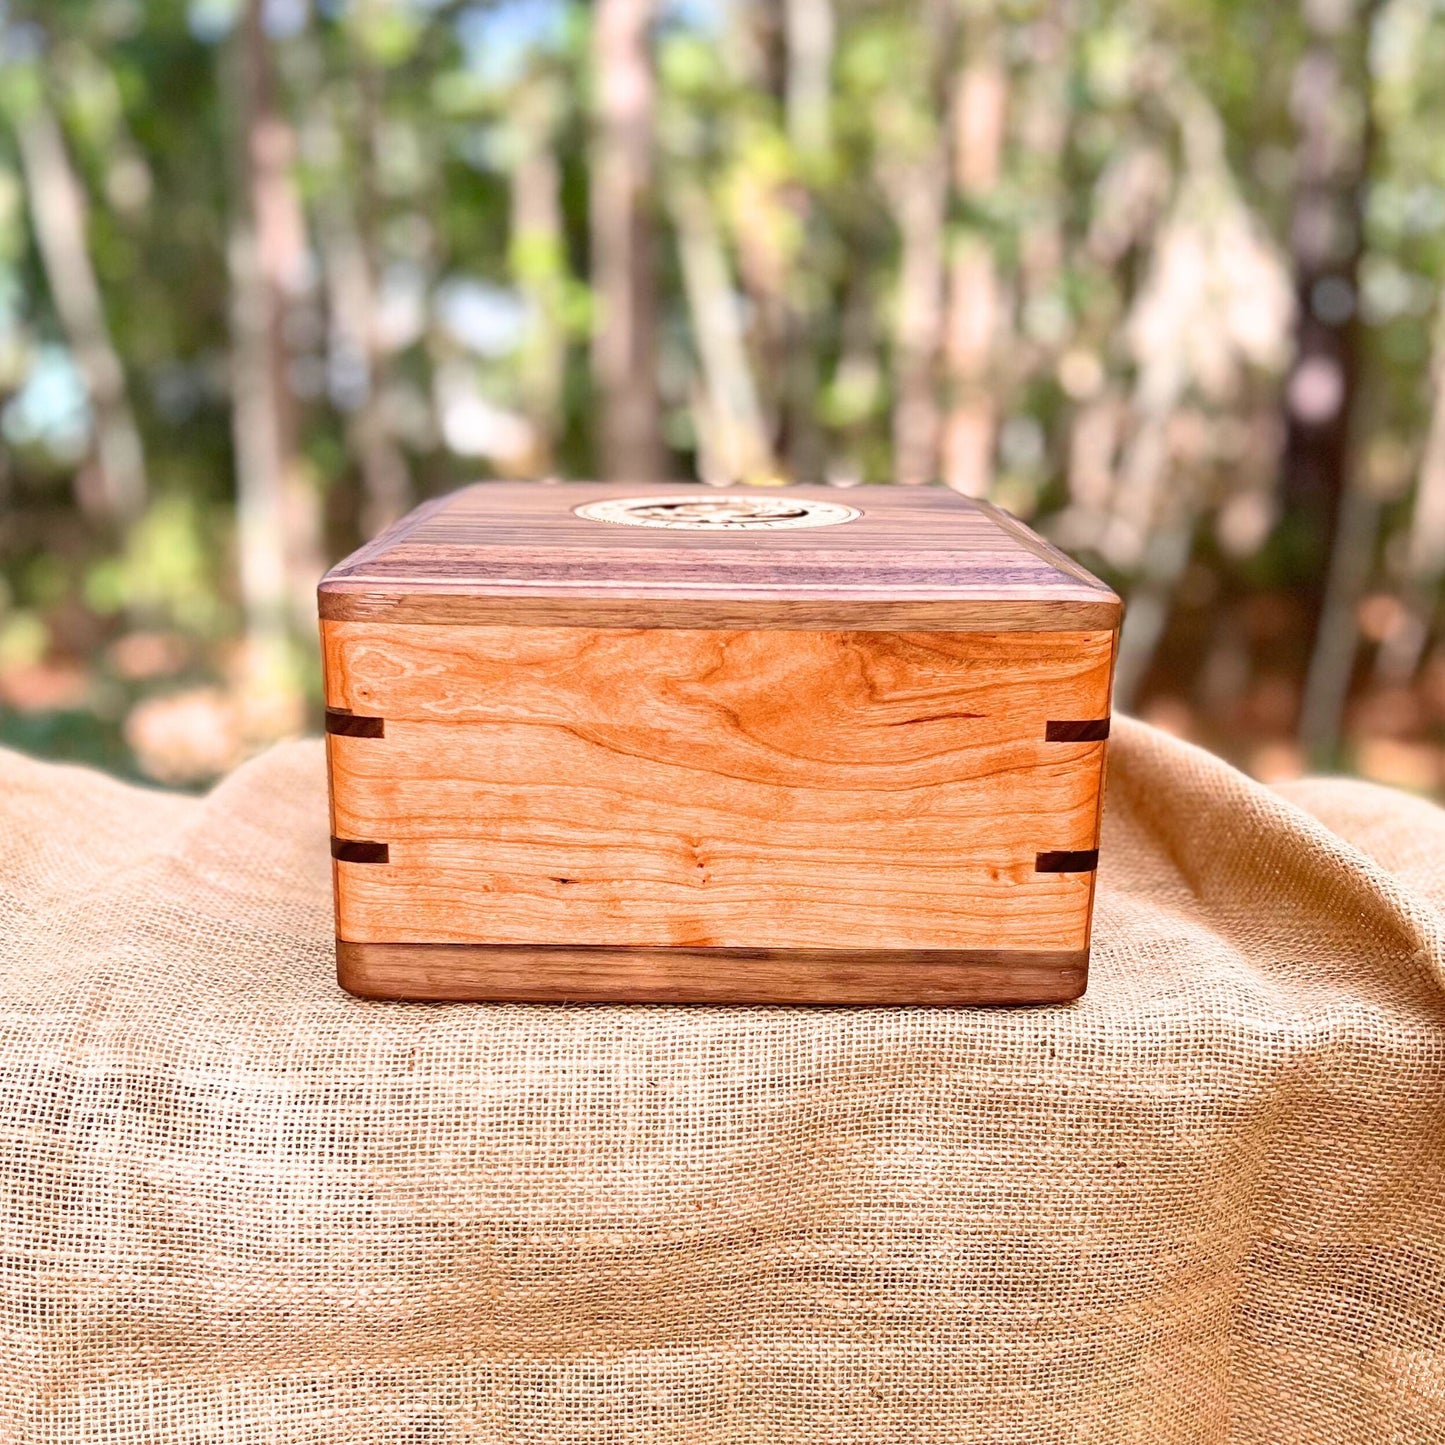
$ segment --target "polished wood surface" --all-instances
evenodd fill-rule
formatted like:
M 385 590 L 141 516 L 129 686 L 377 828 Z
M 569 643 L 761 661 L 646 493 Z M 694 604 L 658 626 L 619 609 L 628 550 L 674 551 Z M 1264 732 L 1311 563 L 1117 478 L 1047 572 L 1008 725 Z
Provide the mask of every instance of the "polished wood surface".
M 333 569 L 321 583 L 319 599 L 323 619 L 389 621 L 431 625 L 518 624 L 601 627 L 772 628 L 883 630 L 1097 631 L 1117 627 L 1121 608 L 1116 594 L 1010 516 L 943 488 L 788 488 L 786 496 L 843 502 L 863 512 L 857 520 L 838 526 L 772 531 L 685 531 L 614 525 L 575 517 L 575 506 L 608 498 L 678 495 L 683 486 L 482 483 L 426 504 Z M 757 497 L 758 489 L 694 488 L 700 497 Z
M 328 708 L 384 721 L 382 736 L 328 735 L 335 836 L 388 846 L 386 864 L 337 860 L 338 935 L 349 942 L 713 948 L 1076 951 L 1086 949 L 1104 743 L 1048 740 L 1050 722 L 1107 717 L 1113 633 L 832 632 L 447 627 L 328 621 L 323 624 Z
M 808 951 L 503 947 L 480 945 L 366 944 L 337 941 L 338 979 L 347 991 L 367 998 L 556 1003 L 688 1003 L 886 1005 L 1036 1004 L 1070 1001 L 1083 994 L 1087 976 L 1087 951 L 1048 953 L 1003 951 L 887 953 L 837 949 Z
M 426 504 L 331 571 L 320 587 L 340 981 L 355 993 L 382 998 L 852 1004 L 1049 1002 L 1075 998 L 1084 990 L 1119 598 L 1007 513 L 940 488 L 758 489 L 484 483 Z M 651 497 L 644 515 L 671 523 L 732 498 L 723 527 L 633 526 L 638 510 L 604 506 L 612 522 L 574 515 L 582 504 Z M 754 525 L 760 497 L 775 521 L 821 500 L 859 512 L 836 526 Z

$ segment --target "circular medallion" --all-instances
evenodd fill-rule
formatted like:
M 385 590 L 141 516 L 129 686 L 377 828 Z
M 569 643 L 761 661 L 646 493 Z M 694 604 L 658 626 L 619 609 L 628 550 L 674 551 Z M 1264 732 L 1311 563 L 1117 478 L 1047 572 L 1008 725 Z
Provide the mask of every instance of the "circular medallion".
M 585 504 L 572 509 L 577 517 L 600 522 L 646 527 L 700 530 L 765 530 L 830 526 L 852 521 L 863 515 L 859 510 L 837 503 L 780 496 L 700 495 L 643 497 L 599 501 Z

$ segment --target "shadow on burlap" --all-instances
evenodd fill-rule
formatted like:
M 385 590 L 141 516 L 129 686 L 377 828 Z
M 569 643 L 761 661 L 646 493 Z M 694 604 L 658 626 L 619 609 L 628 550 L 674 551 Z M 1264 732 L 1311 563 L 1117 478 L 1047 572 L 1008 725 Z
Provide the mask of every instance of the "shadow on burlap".
M 352 1000 L 334 987 L 322 748 L 312 741 L 267 752 L 200 801 L 142 792 L 82 771 L 0 757 L 0 1442 L 500 1442 L 819 1442 L 1271 1442 L 1416 1442 L 1445 1439 L 1445 812 L 1366 784 L 1313 781 L 1274 794 L 1199 752 L 1133 723 L 1115 727 L 1091 988 L 1079 1005 L 1034 1010 L 734 1010 L 381 1004 Z

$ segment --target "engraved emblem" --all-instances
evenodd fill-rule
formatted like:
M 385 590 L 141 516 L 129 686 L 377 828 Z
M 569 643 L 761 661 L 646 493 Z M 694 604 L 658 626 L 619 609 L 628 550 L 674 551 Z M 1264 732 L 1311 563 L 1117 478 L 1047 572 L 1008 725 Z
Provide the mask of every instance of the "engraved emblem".
M 763 530 L 831 526 L 852 521 L 863 515 L 858 509 L 832 502 L 773 496 L 690 496 L 642 497 L 591 502 L 574 508 L 574 514 L 586 520 L 645 527 L 703 530 Z

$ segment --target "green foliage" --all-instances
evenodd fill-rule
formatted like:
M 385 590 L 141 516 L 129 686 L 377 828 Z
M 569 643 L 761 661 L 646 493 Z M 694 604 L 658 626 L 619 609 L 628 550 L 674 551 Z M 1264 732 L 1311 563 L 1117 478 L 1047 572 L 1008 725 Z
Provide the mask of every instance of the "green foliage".
M 0 71 L 0 678 L 95 661 L 132 634 L 175 636 L 175 662 L 107 694 L 118 712 L 86 743 L 79 709 L 39 708 L 61 722 L 6 723 L 5 737 L 117 759 L 123 711 L 137 699 L 184 684 L 242 693 L 316 687 L 284 667 L 263 684 L 236 661 L 237 641 L 281 605 L 289 640 L 271 658 L 306 656 L 310 575 L 375 524 L 377 477 L 399 472 L 413 500 L 477 475 L 595 474 L 602 398 L 591 365 L 599 259 L 591 220 L 599 151 L 593 23 L 605 1 L 295 0 L 261 7 L 278 110 L 260 121 L 241 83 L 244 0 L 33 0 L 2 12 Z M 1163 589 L 1199 649 L 1150 674 L 1154 690 L 1203 699 L 1237 628 L 1228 609 L 1322 569 L 1300 518 L 1278 517 L 1301 145 L 1296 97 L 1311 36 L 1304 11 L 1225 0 L 901 4 L 837 1 L 815 141 L 805 141 L 792 89 L 808 57 L 789 53 L 782 6 L 755 0 L 695 0 L 661 7 L 653 38 L 655 185 L 636 204 L 657 233 L 652 271 L 659 349 L 663 428 L 676 470 L 716 474 L 717 438 L 752 422 L 728 398 L 755 396 L 771 474 L 886 481 L 896 477 L 911 346 L 926 349 L 939 434 L 983 395 L 992 491 L 1126 586 Z M 1408 565 L 1427 436 L 1439 410 L 1445 241 L 1445 16 L 1428 0 L 1383 0 L 1330 40 L 1347 80 L 1332 109 L 1342 155 L 1369 142 L 1353 183 L 1365 206 L 1352 471 L 1381 501 L 1368 585 L 1425 599 Z M 262 242 L 290 258 L 277 272 L 286 462 L 276 490 L 288 596 L 259 601 L 238 559 L 238 276 L 251 206 L 246 159 L 290 147 Z M 95 320 L 77 322 L 40 235 L 26 125 L 53 116 L 85 210 L 79 248 L 100 290 L 99 331 L 124 370 L 119 403 L 97 393 Z M 741 339 L 743 375 L 723 377 L 698 331 L 698 277 L 680 264 L 679 196 L 702 197 L 700 245 Z M 111 515 L 95 499 L 107 410 L 120 406 L 139 436 L 150 495 L 136 515 Z M 1002 95 L 998 154 L 964 105 L 963 78 L 989 69 Z M 1153 537 L 1180 519 L 1198 541 L 1178 576 L 1159 575 Z M 992 326 L 977 373 L 956 356 L 972 324 Z M 1213 631 L 1188 615 L 1196 593 L 1224 618 Z M 959 179 L 976 160 L 989 184 Z

